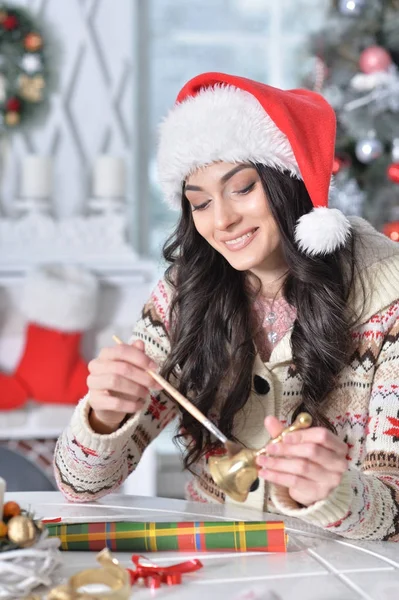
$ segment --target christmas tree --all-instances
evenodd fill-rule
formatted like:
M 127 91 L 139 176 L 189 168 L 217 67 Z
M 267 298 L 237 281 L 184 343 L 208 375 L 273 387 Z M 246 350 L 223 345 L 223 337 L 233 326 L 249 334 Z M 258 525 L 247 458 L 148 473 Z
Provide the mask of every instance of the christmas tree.
M 334 107 L 337 117 L 336 157 L 334 162 L 335 184 L 332 194 L 331 205 L 341 209 L 346 214 L 357 214 L 364 217 L 393 239 L 399 242 L 399 0 L 334 0 L 330 8 L 325 27 L 310 38 L 310 50 L 312 57 L 312 67 L 305 78 L 305 86 L 321 93 Z

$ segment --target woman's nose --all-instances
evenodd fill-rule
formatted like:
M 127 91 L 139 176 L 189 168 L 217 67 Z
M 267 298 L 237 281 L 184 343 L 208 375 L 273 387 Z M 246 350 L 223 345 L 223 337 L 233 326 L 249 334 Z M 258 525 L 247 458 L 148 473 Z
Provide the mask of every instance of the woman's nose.
M 223 230 L 228 229 L 231 225 L 235 223 L 239 217 L 237 213 L 233 209 L 233 208 L 229 203 L 224 201 L 215 202 L 214 211 L 214 222 L 215 228 L 219 230 Z

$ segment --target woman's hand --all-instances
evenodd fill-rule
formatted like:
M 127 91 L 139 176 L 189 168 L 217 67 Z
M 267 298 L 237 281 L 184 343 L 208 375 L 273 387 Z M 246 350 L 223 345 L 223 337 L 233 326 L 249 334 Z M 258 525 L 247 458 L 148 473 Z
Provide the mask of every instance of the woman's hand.
M 331 432 L 322 426 L 300 430 L 287 434 L 282 442 L 266 445 L 266 451 L 269 456 L 259 456 L 256 461 L 261 468 L 259 475 L 268 482 L 288 488 L 289 494 L 292 499 L 302 505 L 307 506 L 324 499 L 338 486 L 341 481 L 343 473 L 347 471 L 347 462 L 346 457 L 348 450 L 347 445 Z M 265 419 L 265 426 L 272 438 L 280 434 L 284 427 L 277 418 L 270 416 Z
M 91 361 L 88 366 L 89 374 L 87 381 L 89 392 L 89 403 L 92 409 L 90 416 L 90 424 L 95 432 L 107 434 L 116 430 L 126 415 L 136 413 L 142 408 L 145 398 L 149 392 L 149 388 L 156 389 L 162 389 L 145 370 L 148 369 L 156 369 L 157 365 L 144 353 L 144 343 L 140 340 L 131 345 L 123 344 L 103 349 L 97 358 Z

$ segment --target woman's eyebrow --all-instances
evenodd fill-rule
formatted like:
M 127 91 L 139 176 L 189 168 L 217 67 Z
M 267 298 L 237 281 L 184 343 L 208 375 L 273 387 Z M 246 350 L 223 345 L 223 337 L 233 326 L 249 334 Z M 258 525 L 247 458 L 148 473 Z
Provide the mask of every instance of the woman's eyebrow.
M 244 169 L 253 168 L 253 165 L 242 164 L 235 167 L 220 178 L 220 183 L 225 183 L 232 177 L 237 173 Z M 202 187 L 199 186 L 186 184 L 184 189 L 186 190 L 184 191 L 204 191 Z

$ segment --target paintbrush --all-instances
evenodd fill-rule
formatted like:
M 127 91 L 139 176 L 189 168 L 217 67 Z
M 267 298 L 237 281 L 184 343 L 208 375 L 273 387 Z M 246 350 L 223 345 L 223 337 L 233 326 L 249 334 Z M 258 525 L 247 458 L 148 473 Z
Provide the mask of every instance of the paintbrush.
M 195 406 L 159 374 L 150 369 L 146 369 L 146 372 L 169 393 L 169 395 L 206 428 L 211 433 L 221 442 L 225 445 L 228 450 L 230 445 L 233 446 L 234 444 L 228 440 L 224 434 Z M 112 335 L 113 339 L 116 343 L 121 344 L 125 343 L 117 336 Z

